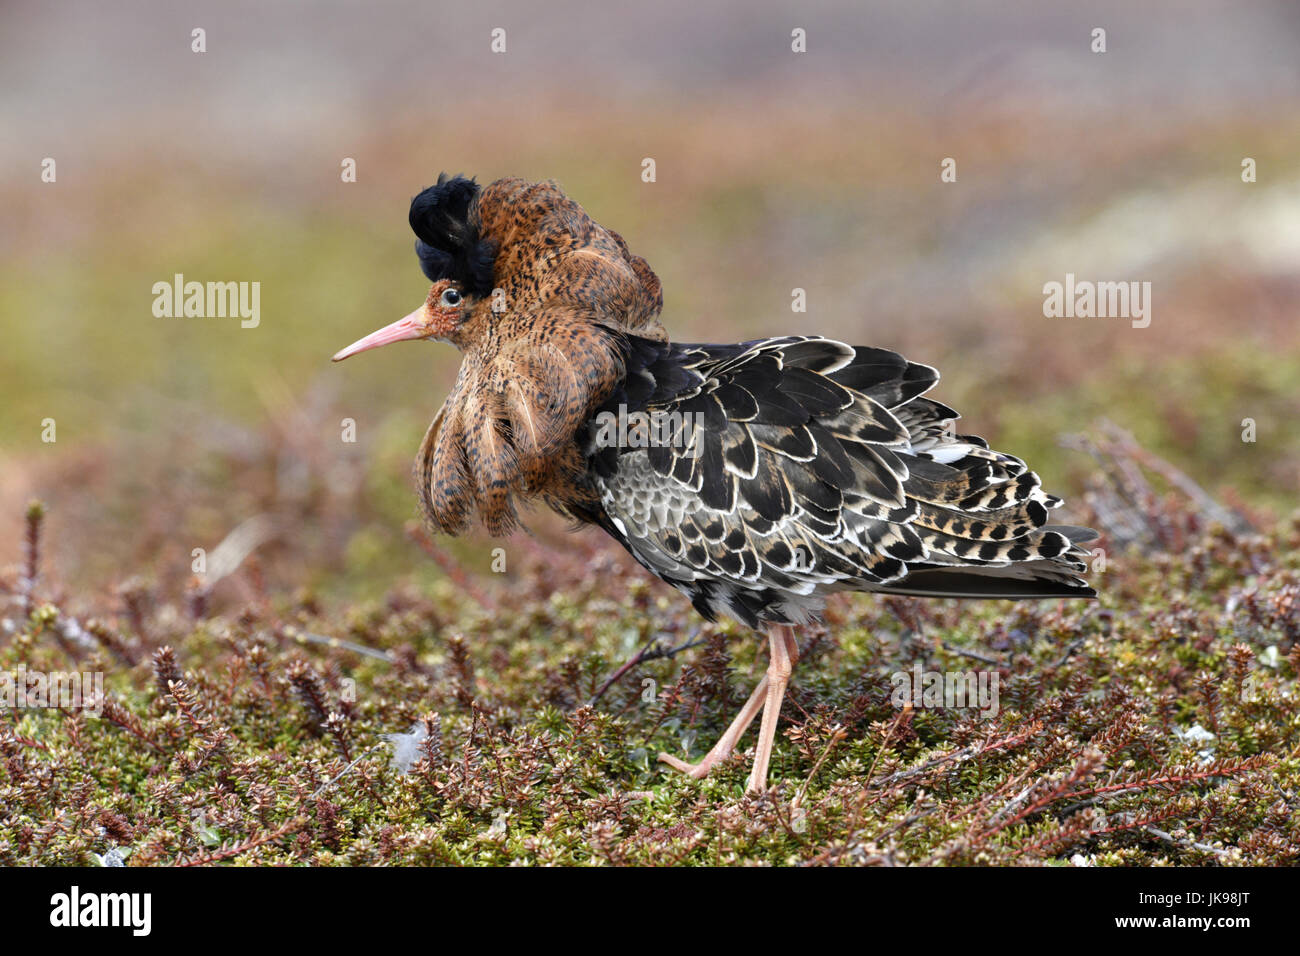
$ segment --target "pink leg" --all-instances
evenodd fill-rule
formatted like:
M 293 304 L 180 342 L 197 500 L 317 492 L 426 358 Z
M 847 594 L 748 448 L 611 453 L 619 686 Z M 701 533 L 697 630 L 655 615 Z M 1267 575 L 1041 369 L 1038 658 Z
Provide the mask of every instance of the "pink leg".
M 756 717 L 766 698 L 768 679 L 766 674 L 755 688 L 737 716 L 716 744 L 698 764 L 690 764 L 666 753 L 660 753 L 657 759 L 696 779 L 700 779 L 707 775 L 716 764 L 730 756 L 742 735 Z
M 725 733 L 699 763 L 691 764 L 666 753 L 660 753 L 657 759 L 696 779 L 704 778 L 715 766 L 733 753 L 741 737 L 761 710 L 762 716 L 758 746 L 747 788 L 751 793 L 764 789 L 782 700 L 795 662 L 800 654 L 792 626 L 778 625 L 769 630 L 770 663 L 767 671 Z
M 773 626 L 769 633 L 770 661 L 767 676 L 767 697 L 764 707 L 754 762 L 746 788 L 748 792 L 755 793 L 765 790 L 777 724 L 783 699 L 793 668 L 799 654 L 793 628 L 787 625 Z

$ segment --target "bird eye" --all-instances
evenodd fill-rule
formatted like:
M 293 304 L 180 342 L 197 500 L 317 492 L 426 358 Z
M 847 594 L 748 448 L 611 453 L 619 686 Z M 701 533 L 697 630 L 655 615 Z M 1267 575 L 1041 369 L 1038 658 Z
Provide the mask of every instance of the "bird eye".
M 442 305 L 452 307 L 459 305 L 462 301 L 462 296 L 455 288 L 447 288 L 441 295 L 440 300 Z

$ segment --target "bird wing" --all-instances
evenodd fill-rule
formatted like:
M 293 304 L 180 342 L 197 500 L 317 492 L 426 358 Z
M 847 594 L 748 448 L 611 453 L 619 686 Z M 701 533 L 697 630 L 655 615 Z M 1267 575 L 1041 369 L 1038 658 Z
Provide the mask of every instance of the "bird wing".
M 800 620 L 817 610 L 826 592 L 845 589 L 983 597 L 1089 596 L 1093 593 L 1079 577 L 1088 529 L 1047 526 L 1048 511 L 1061 503 L 1018 458 L 992 450 L 977 436 L 955 434 L 956 411 L 923 396 L 938 380 L 938 372 L 889 350 L 849 345 L 831 339 L 793 336 L 725 346 L 673 345 L 630 338 L 626 380 L 589 426 L 584 445 L 611 529 L 644 565 L 691 595 L 698 609 L 710 616 L 727 612 L 752 625 L 762 620 Z M 611 443 L 606 426 L 621 411 L 629 424 Z

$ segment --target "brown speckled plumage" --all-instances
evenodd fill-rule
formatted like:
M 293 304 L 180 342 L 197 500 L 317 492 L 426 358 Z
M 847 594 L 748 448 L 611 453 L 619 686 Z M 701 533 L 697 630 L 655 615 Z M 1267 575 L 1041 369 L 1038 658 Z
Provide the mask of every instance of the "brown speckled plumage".
M 592 491 L 578 481 L 584 466 L 573 437 L 624 374 L 621 334 L 627 330 L 652 339 L 667 340 L 657 318 L 663 302 L 659 282 L 644 260 L 631 254 L 620 236 L 599 226 L 552 182 L 533 184 L 505 178 L 484 189 L 470 210 L 471 218 L 496 249 L 492 293 L 470 304 L 452 340 L 465 354 L 459 377 L 423 442 L 415 468 L 425 517 L 435 529 L 452 534 L 464 531 L 476 512 L 491 535 L 509 534 L 518 524 L 516 497 L 539 497 L 562 510 L 594 504 Z M 429 300 L 442 291 L 436 283 Z

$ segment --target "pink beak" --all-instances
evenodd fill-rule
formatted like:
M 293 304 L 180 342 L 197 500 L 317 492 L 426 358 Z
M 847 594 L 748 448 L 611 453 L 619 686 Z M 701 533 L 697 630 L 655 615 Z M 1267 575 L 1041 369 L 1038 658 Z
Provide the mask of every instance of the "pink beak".
M 364 337 L 338 352 L 332 357 L 332 361 L 340 361 L 355 354 L 399 341 L 423 338 L 431 334 L 430 316 L 426 306 L 422 306 L 406 316 Z

